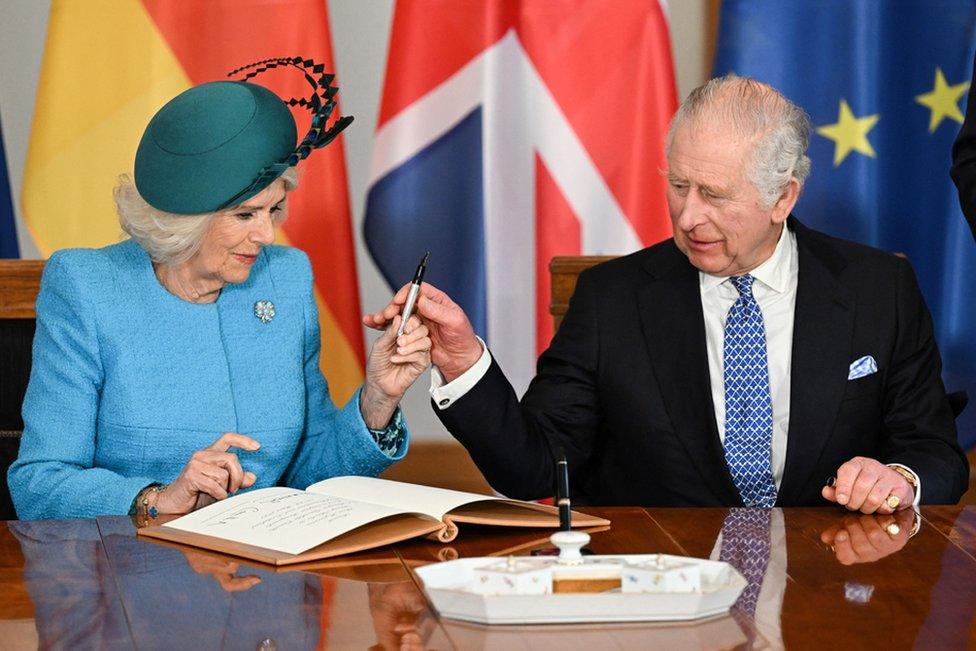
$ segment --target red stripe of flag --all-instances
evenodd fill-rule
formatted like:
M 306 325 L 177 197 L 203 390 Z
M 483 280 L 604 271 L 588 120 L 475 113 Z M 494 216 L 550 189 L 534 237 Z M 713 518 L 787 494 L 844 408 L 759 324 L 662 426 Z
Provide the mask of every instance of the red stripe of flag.
M 573 11 L 554 2 L 524 3 L 518 33 L 527 52 L 643 244 L 647 246 L 672 236 L 666 204 L 666 185 L 660 173 L 666 166 L 664 147 L 668 125 L 677 103 L 668 31 L 665 17 L 658 2 L 608 4 L 597 0 L 573 2 Z M 582 254 L 580 224 L 541 160 L 537 159 L 536 202 L 536 353 L 546 350 L 552 337 L 553 321 L 549 311 L 550 283 L 548 263 L 553 256 Z

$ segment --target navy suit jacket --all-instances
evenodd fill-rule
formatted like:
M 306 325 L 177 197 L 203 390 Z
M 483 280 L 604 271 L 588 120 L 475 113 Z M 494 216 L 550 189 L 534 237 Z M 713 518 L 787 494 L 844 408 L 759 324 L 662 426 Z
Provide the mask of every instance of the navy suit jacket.
M 728 471 L 716 425 L 709 376 L 698 272 L 670 240 L 597 266 L 581 274 L 567 314 L 549 349 L 539 358 L 537 374 L 520 403 L 496 361 L 475 387 L 445 410 L 435 410 L 448 429 L 465 446 L 492 486 L 508 496 L 529 499 L 552 495 L 555 451 L 563 447 L 569 460 L 575 503 L 674 506 L 742 506 L 742 501 Z M 955 503 L 968 486 L 968 465 L 960 449 L 941 377 L 941 361 L 928 312 L 909 263 L 899 257 L 812 231 L 790 216 L 788 226 L 796 233 L 799 266 L 791 367 L 790 419 L 785 470 L 776 505 L 826 505 L 820 490 L 841 464 L 858 455 L 909 466 L 921 477 L 924 503 Z M 867 354 L 876 358 L 878 373 L 848 381 L 849 364 Z
M 952 152 L 953 162 L 950 173 L 958 191 L 961 208 L 971 228 L 974 238 L 976 238 L 976 93 L 973 89 L 976 85 L 976 59 L 974 59 L 973 79 L 967 99 L 967 110 L 965 119 L 954 143 Z

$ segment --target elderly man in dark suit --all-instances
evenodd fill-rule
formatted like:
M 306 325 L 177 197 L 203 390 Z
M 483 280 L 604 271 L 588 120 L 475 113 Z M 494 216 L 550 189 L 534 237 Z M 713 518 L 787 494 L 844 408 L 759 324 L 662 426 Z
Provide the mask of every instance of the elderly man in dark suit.
M 805 113 L 772 88 L 752 80 L 731 76 L 711 81 L 692 92 L 674 117 L 668 141 L 668 203 L 675 238 L 583 272 L 560 330 L 538 364 L 538 372 L 521 402 L 460 308 L 439 290 L 426 284 L 416 307 L 431 331 L 434 409 L 498 491 L 515 497 L 538 498 L 552 493 L 555 457 L 562 448 L 570 463 L 574 499 L 583 503 L 676 506 L 777 506 L 838 504 L 865 513 L 888 513 L 919 503 L 956 503 L 967 485 L 968 472 L 940 376 L 941 362 L 928 312 L 909 263 L 902 258 L 806 229 L 791 213 L 809 170 L 809 123 Z M 398 312 L 407 288 L 382 310 L 365 321 L 380 327 Z
M 952 152 L 953 162 L 950 172 L 951 177 L 958 190 L 960 205 L 972 231 L 974 238 L 976 238 L 976 92 L 974 88 L 976 84 L 976 60 L 974 60 L 973 81 L 970 86 L 967 102 L 967 110 L 965 119 L 954 143 Z

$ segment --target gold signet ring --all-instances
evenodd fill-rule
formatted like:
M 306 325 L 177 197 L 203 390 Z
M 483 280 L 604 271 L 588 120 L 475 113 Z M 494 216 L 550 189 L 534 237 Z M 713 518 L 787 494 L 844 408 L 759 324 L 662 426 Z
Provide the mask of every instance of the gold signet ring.
M 890 494 L 885 500 L 886 505 L 893 510 L 897 508 L 900 503 L 900 499 L 897 495 Z
M 900 528 L 898 524 L 894 523 L 890 523 L 884 528 L 889 535 L 894 536 L 898 535 L 900 532 Z

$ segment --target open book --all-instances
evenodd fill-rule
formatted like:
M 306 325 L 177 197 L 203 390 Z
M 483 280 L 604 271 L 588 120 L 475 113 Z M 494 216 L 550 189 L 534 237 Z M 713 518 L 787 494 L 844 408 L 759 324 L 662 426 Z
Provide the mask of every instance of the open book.
M 559 527 L 558 509 L 551 506 L 367 477 L 348 476 L 328 479 L 309 486 L 305 491 L 282 487 L 265 488 L 239 494 L 163 524 L 139 529 L 137 534 L 207 549 L 276 565 L 297 563 L 355 552 L 425 535 L 445 543 L 457 537 L 457 523 L 523 527 Z M 606 519 L 574 512 L 573 525 L 579 527 L 603 526 L 610 523 Z

